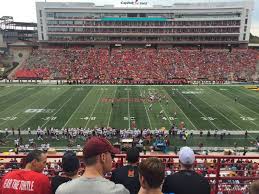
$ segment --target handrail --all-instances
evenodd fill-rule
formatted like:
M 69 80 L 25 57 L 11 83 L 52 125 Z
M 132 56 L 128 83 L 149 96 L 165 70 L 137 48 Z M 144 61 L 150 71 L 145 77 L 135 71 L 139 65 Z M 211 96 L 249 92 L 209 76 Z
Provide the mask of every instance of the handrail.
M 237 160 L 245 161 L 250 160 L 259 160 L 259 155 L 241 156 L 237 156 L 233 155 L 229 156 L 223 155 L 196 155 L 196 160 L 198 165 L 202 163 L 198 160 L 214 160 L 214 163 L 216 168 L 214 172 L 215 176 L 211 177 L 210 173 L 206 178 L 211 181 L 215 181 L 214 188 L 212 193 L 218 194 L 217 193 L 219 189 L 219 185 L 225 184 L 230 185 L 235 183 L 222 183 L 222 181 L 229 181 L 233 180 L 246 181 L 250 181 L 254 180 L 259 179 L 258 175 L 241 176 L 239 175 L 230 177 L 222 176 L 221 173 L 227 170 L 221 170 L 221 166 L 224 165 L 234 164 L 236 159 Z M 162 159 L 175 159 L 177 160 L 173 162 L 171 161 L 165 161 L 166 164 L 179 164 L 177 155 L 155 154 L 147 155 L 141 154 L 140 157 L 141 159 L 145 158 L 154 157 Z M 0 154 L 0 158 L 7 159 L 20 159 L 25 157 L 27 155 L 23 154 L 12 154 L 8 155 L 4 154 Z M 117 163 L 120 165 L 123 165 L 125 161 L 126 157 L 126 154 L 116 154 L 114 157 L 118 159 Z M 47 157 L 50 158 L 54 158 L 61 159 L 63 155 L 62 153 L 59 153 L 55 154 L 48 154 Z M 235 160 L 231 163 L 226 163 L 228 164 L 222 163 L 223 158 L 225 160 Z M 83 152 L 80 152 L 76 155 L 81 159 L 83 158 L 82 153 Z M 253 170 L 249 171 L 252 172 Z

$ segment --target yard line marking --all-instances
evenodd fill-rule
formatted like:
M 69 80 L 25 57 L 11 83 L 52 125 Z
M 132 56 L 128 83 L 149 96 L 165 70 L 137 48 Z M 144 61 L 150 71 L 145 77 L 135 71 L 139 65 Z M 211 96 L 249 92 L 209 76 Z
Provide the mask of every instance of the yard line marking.
M 198 129 L 189 118 L 184 112 L 173 99 L 169 93 L 165 90 L 165 91 L 169 96 L 173 102 L 180 110 L 187 119 L 192 125 L 197 131 Z
M 61 107 L 50 116 L 51 117 L 55 116 L 67 103 L 68 102 L 70 101 L 75 94 L 75 92 L 70 98 L 63 103 Z M 51 119 L 50 119 L 46 121 L 41 127 L 41 128 L 45 126 Z
M 221 112 L 214 108 L 208 103 L 201 98 L 196 95 L 194 96 L 196 96 L 202 101 L 205 103 L 215 111 L 219 113 L 219 114 L 229 121 L 234 125 L 240 129 L 242 130 L 242 128 L 240 127 L 227 117 L 221 113 Z
M 224 105 L 237 114 L 238 114 L 243 117 L 245 115 L 240 114 L 239 112 L 225 104 Z M 231 100 L 231 98 L 225 95 L 224 95 L 221 93 L 217 91 L 210 88 L 210 90 L 211 90 L 224 97 L 225 98 L 227 98 Z M 249 120 L 249 122 L 253 123 L 254 125 L 259 126 L 254 122 Z
M 91 87 L 87 94 L 78 106 L 77 108 L 71 115 L 67 121 L 62 128 L 62 130 L 65 126 L 66 128 L 67 123 L 70 121 L 73 116 L 81 106 L 82 103 L 86 100 L 88 96 L 91 92 L 93 88 Z
M 199 110 L 192 102 L 191 104 L 197 111 L 198 109 L 198 113 L 199 112 L 205 117 L 207 117 L 204 113 Z M 186 98 L 182 93 L 177 90 L 178 93 L 182 96 L 183 96 L 183 97 L 188 103 L 188 100 Z M 208 120 L 209 122 L 218 129 L 218 128 L 209 118 Z
M 113 107 L 111 107 L 111 108 L 108 120 L 107 127 L 108 128 L 110 123 L 111 115 L 112 115 Z M 118 87 L 116 85 L 116 87 L 113 98 L 115 98 L 117 90 Z
M 37 100 L 33 102 L 28 105 L 26 105 L 27 107 L 33 105 L 35 103 L 36 103 L 42 99 L 40 98 L 37 99 Z M 12 115 L 13 117 L 18 115 L 23 112 L 21 111 L 25 109 L 23 108 L 24 109 L 20 109 L 22 110 L 16 113 L 17 114 Z M 0 127 L 1 126 L 5 123 L 9 121 L 10 120 L 6 120 L 6 121 L 0 123 Z M 40 94 L 41 93 L 34 93 L 37 94 L 36 96 Z M 39 91 L 42 92 L 42 91 L 43 90 Z M 19 102 L 21 102 L 20 100 Z M 25 108 L 26 108 L 26 107 L 25 106 Z M 3 111 L 2 110 L 2 112 L 3 112 Z
M 167 114 L 163 106 L 159 100 L 159 104 L 165 114 L 166 117 L 169 122 L 171 128 L 172 124 L 172 123 Z M 158 90 L 160 90 L 159 88 Z M 152 87 L 151 86 L 151 88 L 152 88 Z
M 10 95 L 11 93 L 16 91 L 21 88 L 17 88 L 14 87 L 10 89 L 9 87 L 7 88 L 8 87 L 4 87 L 4 89 L 1 89 L 0 94 L 0 98 L 4 96 Z M 24 87 L 20 87 L 22 88 Z M 8 90 L 9 89 L 11 90 Z
M 11 108 L 19 103 L 21 103 L 24 99 L 23 97 L 23 99 L 18 101 L 10 106 L 7 107 L 9 108 L 7 108 L 2 111 L 0 111 L 0 113 L 9 112 L 11 110 L 13 110 L 13 108 Z M 42 91 L 42 89 L 40 90 L 38 90 L 27 97 L 29 98 L 30 97 L 34 97 L 32 96 L 39 94 L 37 93 Z M 43 89 L 44 91 L 44 88 Z
M 128 115 L 129 127 L 130 130 L 130 119 L 131 121 L 130 116 L 129 101 L 129 91 L 127 86 L 128 98 Z
M 149 121 L 150 129 L 152 130 L 153 129 L 149 115 L 145 105 L 145 101 L 141 102 L 143 103 L 147 116 Z M 140 90 L 140 85 L 139 87 L 139 92 Z
M 245 106 L 237 101 L 238 104 L 244 107 L 248 110 L 253 112 L 258 115 L 259 115 L 259 113 L 256 112 Z M 231 92 L 226 91 L 229 93 Z M 225 96 L 224 93 L 223 95 Z M 229 96 L 229 98 L 230 98 L 230 97 Z
M 247 96 L 253 97 L 254 99 L 259 100 L 257 98 L 251 95 L 244 92 L 240 89 L 236 89 L 235 87 L 235 90 L 241 93 L 243 93 Z M 255 112 L 255 111 L 247 107 L 248 109 L 254 112 Z M 257 105 L 256 103 L 252 102 L 251 101 L 252 104 Z M 242 105 L 242 104 L 237 101 L 238 103 Z M 256 114 L 258 114 L 257 111 Z M 243 106 L 244 106 L 244 105 L 243 104 Z M 245 105 L 245 107 L 246 107 L 246 106 Z
M 95 111 L 96 108 L 99 103 L 100 99 L 104 92 L 104 90 L 102 90 L 101 94 L 98 99 L 98 100 L 95 105 L 93 110 L 90 115 L 90 116 L 84 128 L 86 128 L 88 125 L 89 121 L 90 121 L 92 116 Z
M 66 92 L 68 90 L 64 90 L 63 92 L 53 98 L 53 100 L 48 103 L 44 108 L 44 109 L 55 100 Z M 27 119 L 21 124 L 18 126 L 21 127 L 28 121 L 38 113 L 33 113 L 35 114 L 31 114 L 33 115 Z
M 19 92 L 15 95 L 11 97 L 14 97 L 14 100 L 17 96 L 21 96 L 26 93 L 26 91 L 22 91 L 20 94 Z M 9 98 L 4 99 L 6 100 L 1 101 L 1 104 L 6 104 L 4 103 L 8 102 Z M 11 91 L 12 94 L 14 91 L 14 93 L 18 91 L 17 90 L 24 88 L 23 86 L 22 88 L 20 88 L 16 90 L 15 89 L 12 93 Z M 5 94 L 4 96 L 6 96 Z M 7 95 L 8 95 L 8 94 L 7 93 Z

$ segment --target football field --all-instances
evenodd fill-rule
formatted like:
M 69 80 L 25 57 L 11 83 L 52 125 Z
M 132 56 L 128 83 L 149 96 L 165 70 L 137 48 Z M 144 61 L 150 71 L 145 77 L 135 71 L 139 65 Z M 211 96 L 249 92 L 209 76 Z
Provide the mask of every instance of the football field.
M 123 129 L 134 128 L 151 128 L 149 129 L 162 128 L 169 129 L 174 125 L 178 127 L 183 127 L 193 131 L 194 135 L 184 141 L 177 137 L 171 137 L 171 145 L 169 149 L 172 150 L 177 146 L 197 146 L 201 143 L 206 146 L 216 150 L 216 147 L 232 147 L 235 145 L 242 148 L 242 146 L 255 147 L 257 138 L 259 137 L 259 92 L 251 90 L 244 86 L 227 86 L 223 85 L 213 86 L 140 86 L 129 86 L 85 85 L 81 86 L 61 85 L 12 85 L 0 85 L 0 130 L 4 133 L 0 134 L 6 144 L 1 145 L 0 150 L 7 150 L 13 147 L 14 140 L 18 137 L 17 130 L 19 128 L 25 131 L 22 135 L 24 143 L 29 143 L 29 138 L 36 137 L 33 135 L 28 135 L 27 129 L 35 130 L 39 127 L 44 128 L 55 128 L 80 127 L 84 128 L 105 127 L 111 127 Z M 49 142 L 51 146 L 60 147 L 66 146 L 68 143 L 66 139 L 61 139 L 58 141 L 47 137 L 42 140 L 34 139 L 38 145 Z M 232 135 L 224 137 L 224 140 L 220 139 L 219 134 L 214 137 L 215 128 L 219 131 L 226 130 Z M 4 138 L 6 128 L 10 129 L 15 128 L 15 136 L 10 134 Z M 84 139 L 78 138 L 74 145 L 83 144 Z M 211 130 L 211 137 L 206 136 L 207 130 Z M 204 130 L 204 136 L 199 135 L 200 130 Z M 248 132 L 248 137 L 243 136 L 246 129 Z
M 62 86 L 12 85 L 0 85 L 0 129 L 10 128 L 33 129 L 49 127 L 59 128 L 74 127 L 92 128 L 97 127 L 132 128 L 135 126 L 138 128 L 148 128 L 152 129 L 164 127 L 169 130 L 174 123 L 178 127 L 182 122 L 187 129 L 198 130 L 209 130 L 222 129 L 238 131 L 247 130 L 259 130 L 259 92 L 248 89 L 242 86 L 107 86 L 103 85 L 99 86 L 72 86 L 66 85 Z

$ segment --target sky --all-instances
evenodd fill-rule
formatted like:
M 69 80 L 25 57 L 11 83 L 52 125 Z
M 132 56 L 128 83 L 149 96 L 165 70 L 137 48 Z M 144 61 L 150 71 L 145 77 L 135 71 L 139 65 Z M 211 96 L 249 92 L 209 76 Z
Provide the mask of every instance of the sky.
M 43 0 L 0 0 L 0 17 L 3 16 L 13 16 L 15 22 L 36 22 L 36 13 L 35 2 L 38 1 L 45 1 Z M 255 5 L 253 13 L 252 21 L 251 32 L 254 35 L 259 36 L 259 0 L 253 0 L 255 1 Z M 94 2 L 96 5 L 111 4 L 119 5 L 121 1 L 122 0 L 47 0 L 47 2 L 53 2 L 51 1 L 62 2 Z M 224 0 L 164 0 L 159 0 L 159 4 L 166 5 L 175 3 L 194 2 L 224 2 Z M 146 1 L 150 4 L 158 4 L 156 0 L 144 0 Z M 239 1 L 237 0 L 225 0 L 226 1 Z M 247 0 L 242 0 L 245 1 Z

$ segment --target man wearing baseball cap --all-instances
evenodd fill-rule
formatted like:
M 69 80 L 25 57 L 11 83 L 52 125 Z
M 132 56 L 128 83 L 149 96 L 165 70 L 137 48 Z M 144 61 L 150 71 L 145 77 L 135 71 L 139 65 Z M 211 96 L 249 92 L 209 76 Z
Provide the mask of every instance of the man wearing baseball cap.
M 75 153 L 71 151 L 66 151 L 68 152 L 65 152 L 62 158 L 62 169 L 63 173 L 52 178 L 51 182 L 52 192 L 54 194 L 59 186 L 64 183 L 72 180 L 73 179 L 78 178 L 78 172 L 80 165 L 79 159 L 78 158 Z
M 193 165 L 195 161 L 195 155 L 192 149 L 188 147 L 181 147 L 179 154 L 178 152 L 179 157 L 180 171 L 172 175 L 167 176 L 163 185 L 162 190 L 163 193 L 186 194 L 210 194 L 210 186 L 208 180 L 204 177 L 200 175 L 193 170 Z
M 70 181 L 59 186 L 55 194 L 129 194 L 129 192 L 123 185 L 114 183 L 105 178 L 104 179 L 105 174 L 111 171 L 112 167 L 112 156 L 120 151 L 113 147 L 110 142 L 106 139 L 101 137 L 93 137 L 87 141 L 83 149 L 83 157 L 85 164 L 85 171 L 83 175 L 79 178 L 74 179 Z

